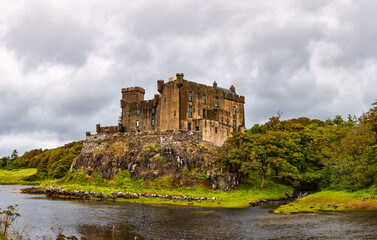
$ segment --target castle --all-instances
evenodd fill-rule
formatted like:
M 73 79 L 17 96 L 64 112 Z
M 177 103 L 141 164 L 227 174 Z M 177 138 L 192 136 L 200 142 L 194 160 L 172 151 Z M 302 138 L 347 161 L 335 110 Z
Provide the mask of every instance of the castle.
M 122 110 L 121 120 L 117 126 L 112 126 L 102 127 L 98 123 L 96 129 L 97 133 L 134 132 L 140 132 L 164 130 L 180 130 L 201 132 L 203 140 L 208 141 L 220 147 L 234 131 L 244 131 L 245 124 L 244 111 L 244 96 L 237 95 L 233 85 L 228 89 L 218 87 L 215 80 L 212 87 L 186 80 L 183 73 L 176 73 L 176 79 L 171 78 L 166 83 L 162 80 L 157 80 L 157 89 L 160 94 L 155 94 L 153 100 L 144 100 L 145 90 L 140 87 L 122 88 L 122 98 L 120 102 Z

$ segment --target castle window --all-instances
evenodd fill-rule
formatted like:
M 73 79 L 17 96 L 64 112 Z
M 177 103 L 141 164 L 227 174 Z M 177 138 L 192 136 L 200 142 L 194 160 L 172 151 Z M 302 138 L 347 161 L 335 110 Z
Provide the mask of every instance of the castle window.
M 192 93 L 190 90 L 188 93 L 188 99 L 191 103 L 192 99 Z
M 196 131 L 199 131 L 199 126 L 196 126 Z
M 233 129 L 236 130 L 236 120 L 233 120 Z
M 188 131 L 191 131 L 191 123 L 188 123 Z
M 154 126 L 155 126 L 155 119 L 152 119 L 151 121 L 151 125 Z
M 236 106 L 233 106 L 233 115 L 236 115 Z
M 215 127 L 215 133 L 217 133 L 217 127 Z
M 140 114 L 140 110 L 138 108 L 136 111 L 137 116 L 138 115 Z
M 206 111 L 207 110 L 203 109 L 203 119 L 206 119 Z
M 206 104 L 206 95 L 203 94 L 202 99 L 203 97 L 203 104 Z
M 219 101 L 218 97 L 215 97 L 215 107 L 218 107 L 218 99 Z
M 136 121 L 136 126 L 139 127 L 139 120 Z
M 221 123 L 223 123 L 223 117 L 221 117 Z
M 192 117 L 192 108 L 193 107 L 189 106 L 188 111 L 188 117 L 192 118 L 190 117 Z
M 155 114 L 155 108 L 152 108 L 151 113 L 154 114 Z

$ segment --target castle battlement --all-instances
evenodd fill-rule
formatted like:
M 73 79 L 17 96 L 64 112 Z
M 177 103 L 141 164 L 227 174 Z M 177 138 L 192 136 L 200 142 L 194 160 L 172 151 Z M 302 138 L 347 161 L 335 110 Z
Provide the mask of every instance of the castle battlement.
M 140 92 L 144 94 L 145 94 L 145 89 L 144 89 L 140 87 L 136 86 L 137 87 L 122 88 L 122 93 L 129 92 Z
M 122 88 L 122 98 L 120 101 L 122 112 L 121 120 L 118 126 L 114 126 L 102 127 L 97 124 L 97 133 L 132 132 L 142 132 L 168 130 L 184 130 L 190 132 L 201 132 L 203 139 L 219 146 L 223 144 L 233 131 L 244 131 L 245 124 L 244 113 L 244 109 L 245 97 L 237 94 L 233 85 L 228 89 L 219 87 L 216 81 L 210 86 L 186 80 L 183 73 L 176 73 L 176 79 L 171 78 L 166 82 L 163 80 L 157 80 L 157 89 L 160 94 L 155 94 L 153 100 L 144 100 L 145 91 L 142 87 L 137 87 Z

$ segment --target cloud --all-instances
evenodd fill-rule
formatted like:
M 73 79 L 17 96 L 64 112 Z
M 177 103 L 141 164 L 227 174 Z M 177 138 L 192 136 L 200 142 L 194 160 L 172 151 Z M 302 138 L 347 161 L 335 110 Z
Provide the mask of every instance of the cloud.
M 25 64 L 25 68 L 30 70 L 44 64 L 50 65 L 58 64 L 80 66 L 84 64 L 89 53 L 94 49 L 96 44 L 95 29 L 84 25 L 81 22 L 75 21 L 71 14 L 67 12 L 62 12 L 48 4 L 32 4 L 30 3 L 25 5 L 24 9 L 16 15 L 11 23 L 7 26 L 8 28 L 4 38 L 4 42 L 9 49 L 15 52 L 16 56 Z
M 151 99 L 156 92 L 156 80 L 169 78 L 182 71 L 186 79 L 210 85 L 216 80 L 221 88 L 235 85 L 237 93 L 245 96 L 246 127 L 265 122 L 279 111 L 283 112 L 282 119 L 305 116 L 324 120 L 337 114 L 359 115 L 369 109 L 376 96 L 377 49 L 375 45 L 377 32 L 372 26 L 377 4 L 372 0 L 352 1 L 238 1 L 230 3 L 226 1 L 192 1 L 180 2 L 169 0 L 155 1 L 101 1 L 79 2 L 71 0 L 53 1 L 35 0 L 31 1 L 20 1 L 17 5 L 0 2 L 0 8 L 5 13 L 0 15 L 0 136 L 4 144 L 0 150 L 0 156 L 8 154 L 15 148 L 21 152 L 33 148 L 42 148 L 84 138 L 85 131 L 94 131 L 96 122 L 105 125 L 116 125 L 120 110 L 119 103 L 121 88 L 136 85 L 146 88 L 146 98 Z

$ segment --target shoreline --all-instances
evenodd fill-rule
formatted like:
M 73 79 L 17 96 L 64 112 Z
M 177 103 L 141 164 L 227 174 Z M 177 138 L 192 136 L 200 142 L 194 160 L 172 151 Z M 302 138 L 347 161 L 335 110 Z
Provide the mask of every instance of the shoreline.
M 21 194 L 42 195 L 55 199 L 78 200 L 101 201 L 106 201 L 123 202 L 143 204 L 172 206 L 187 207 L 219 208 L 245 208 L 263 206 L 282 205 L 293 201 L 297 198 L 287 196 L 287 198 L 279 199 L 265 199 L 261 198 L 257 201 L 251 201 L 246 205 L 240 204 L 236 207 L 230 207 L 222 205 L 222 199 L 217 197 L 195 197 L 183 195 L 152 194 L 144 193 L 116 192 L 112 192 L 109 194 L 105 194 L 102 192 L 91 192 L 80 190 L 67 190 L 57 187 L 48 186 L 44 189 L 40 187 L 35 187 L 30 187 L 21 189 Z
M 15 183 L 7 182 L 0 182 L 0 185 L 10 185 L 23 186 L 21 185 L 28 186 L 37 186 L 41 184 L 39 183 L 32 183 L 24 182 L 26 183 L 19 182 Z
M 221 206 L 221 201 L 216 197 L 193 197 L 182 195 L 177 196 L 156 194 L 121 192 L 113 192 L 107 195 L 102 192 L 89 192 L 80 190 L 66 190 L 59 187 L 53 187 L 49 186 L 44 189 L 40 187 L 31 187 L 20 189 L 21 194 L 40 195 L 45 195 L 50 198 L 54 199 L 77 200 L 100 201 L 104 201 L 123 202 L 143 204 L 158 205 L 171 205 L 183 207 L 209 207 L 202 204 L 205 201 L 209 201 L 213 203 L 216 201 L 219 206 L 215 207 L 211 206 L 208 208 L 226 208 L 225 206 Z
M 65 190 L 59 187 L 55 187 L 49 186 L 44 189 L 40 187 L 31 186 L 20 190 L 22 194 L 32 194 L 45 195 L 49 198 L 55 199 L 76 200 L 101 201 L 108 201 L 155 205 L 186 207 L 217 208 L 244 208 L 264 206 L 277 206 L 271 213 L 278 214 L 318 213 L 325 212 L 369 211 L 377 211 L 377 198 L 372 195 L 368 192 L 359 191 L 357 194 L 340 191 L 326 191 L 313 193 L 304 197 L 296 198 L 296 196 L 289 196 L 283 199 L 266 199 L 260 198 L 259 200 L 250 202 L 246 205 L 240 203 L 239 205 L 230 207 L 222 203 L 223 199 L 216 197 L 192 197 L 183 195 L 151 194 L 147 193 L 113 192 L 106 194 L 102 192 L 93 192 L 73 190 Z

